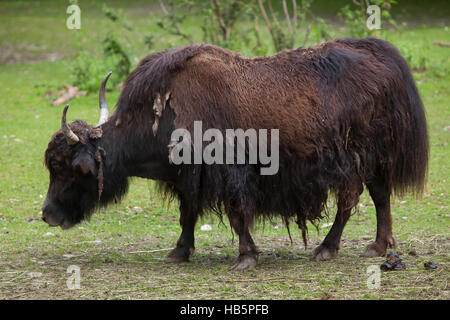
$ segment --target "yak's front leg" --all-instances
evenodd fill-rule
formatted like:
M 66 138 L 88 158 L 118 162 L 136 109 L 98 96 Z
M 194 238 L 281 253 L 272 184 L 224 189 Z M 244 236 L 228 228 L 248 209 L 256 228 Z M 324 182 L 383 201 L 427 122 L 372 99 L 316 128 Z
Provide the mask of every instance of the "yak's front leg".
M 180 236 L 176 246 L 167 256 L 165 261 L 172 262 L 184 262 L 189 260 L 189 257 L 193 255 L 195 249 L 194 242 L 194 231 L 198 216 L 198 210 L 196 209 L 196 205 L 192 200 L 190 201 L 181 196 L 180 205 L 180 224 L 182 228 L 182 232 Z
M 232 210 L 227 210 L 228 217 L 233 228 L 239 237 L 239 255 L 235 264 L 231 268 L 231 270 L 243 270 L 254 267 L 257 265 L 258 254 L 260 253 L 253 240 L 249 232 L 249 226 L 250 218 L 246 216 L 244 210 Z

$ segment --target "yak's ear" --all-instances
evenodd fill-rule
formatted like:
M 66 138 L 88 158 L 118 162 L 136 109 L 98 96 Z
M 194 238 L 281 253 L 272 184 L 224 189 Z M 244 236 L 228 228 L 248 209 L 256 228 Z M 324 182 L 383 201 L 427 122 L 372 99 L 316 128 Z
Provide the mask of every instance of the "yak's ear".
M 95 161 L 91 155 L 87 154 L 80 154 L 72 161 L 72 165 L 74 169 L 80 172 L 84 175 L 86 175 L 90 174 L 94 175 L 96 174 L 96 170 Z

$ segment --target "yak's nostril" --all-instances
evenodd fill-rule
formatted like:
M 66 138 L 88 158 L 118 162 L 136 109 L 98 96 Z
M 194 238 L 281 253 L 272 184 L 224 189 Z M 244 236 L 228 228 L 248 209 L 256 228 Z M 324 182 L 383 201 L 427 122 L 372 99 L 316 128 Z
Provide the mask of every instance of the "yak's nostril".
M 45 223 L 46 221 L 46 219 L 43 215 L 42 219 Z

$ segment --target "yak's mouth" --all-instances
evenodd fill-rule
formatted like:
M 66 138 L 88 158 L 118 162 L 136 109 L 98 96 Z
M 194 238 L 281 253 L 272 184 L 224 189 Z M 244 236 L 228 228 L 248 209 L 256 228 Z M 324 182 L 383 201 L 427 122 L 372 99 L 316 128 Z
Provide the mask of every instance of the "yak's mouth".
M 62 224 L 59 225 L 62 230 L 66 230 L 71 228 L 76 224 L 67 220 L 64 220 Z
M 76 224 L 64 218 L 64 216 L 60 214 L 51 214 L 44 212 L 43 213 L 42 220 L 46 222 L 50 227 L 58 227 L 58 225 L 61 229 L 66 230 L 71 228 Z

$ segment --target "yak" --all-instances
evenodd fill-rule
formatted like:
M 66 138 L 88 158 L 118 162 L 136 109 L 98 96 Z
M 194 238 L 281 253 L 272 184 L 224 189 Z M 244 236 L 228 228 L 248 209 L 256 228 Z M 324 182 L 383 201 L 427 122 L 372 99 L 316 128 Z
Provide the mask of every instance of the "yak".
M 105 97 L 106 76 L 100 87 L 100 122 L 94 127 L 79 119 L 69 124 L 66 119 L 68 104 L 64 109 L 60 128 L 52 137 L 45 154 L 45 162 L 50 174 L 49 188 L 42 210 L 43 220 L 50 225 L 66 229 L 91 216 L 95 209 L 121 199 L 127 192 L 130 176 L 156 180 L 160 191 L 166 195 L 179 200 L 181 233 L 175 247 L 166 258 L 172 262 L 188 261 L 194 250 L 194 231 L 197 220 L 205 213 L 218 212 L 221 218 L 226 215 L 233 231 L 239 236 L 239 255 L 232 269 L 240 270 L 256 266 L 259 251 L 249 232 L 255 221 L 280 217 L 287 225 L 294 220 L 301 229 L 305 241 L 308 220 L 315 224 L 327 214 L 327 200 L 331 194 L 336 199 L 337 213 L 331 229 L 321 244 L 314 250 L 312 258 L 318 261 L 330 259 L 338 252 L 343 230 L 366 185 L 376 210 L 377 226 L 376 238 L 364 251 L 363 256 L 381 256 L 396 245 L 392 232 L 390 197 L 408 192 L 420 195 L 424 188 L 429 149 L 426 119 L 423 104 L 407 63 L 396 48 L 387 41 L 371 37 L 335 39 L 315 46 L 283 51 L 268 57 L 245 57 L 238 53 L 209 44 L 195 44 L 154 53 L 144 58 L 125 80 L 114 112 L 110 117 Z M 279 129 L 279 168 L 276 174 L 260 175 L 261 163 L 225 164 L 187 163 L 175 164 L 170 161 L 170 152 L 180 141 L 171 140 L 173 130 L 182 129 L 192 132 L 194 121 L 201 121 L 204 128 L 229 129 Z

